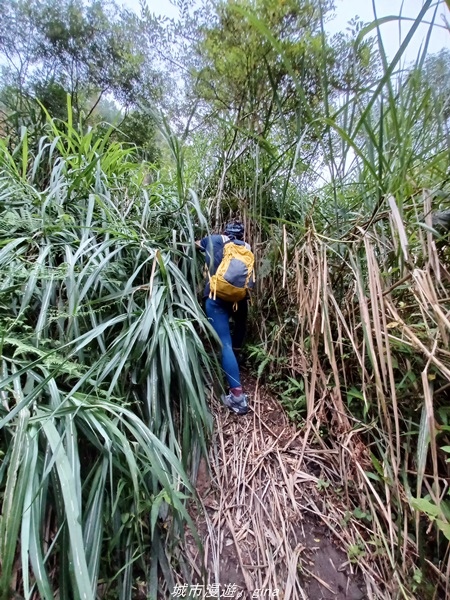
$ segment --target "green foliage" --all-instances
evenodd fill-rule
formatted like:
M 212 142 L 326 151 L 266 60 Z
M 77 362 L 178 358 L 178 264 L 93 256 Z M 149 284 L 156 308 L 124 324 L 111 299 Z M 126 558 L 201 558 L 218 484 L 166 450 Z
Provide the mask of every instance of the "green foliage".
M 157 134 L 157 124 L 153 115 L 143 111 L 133 110 L 124 116 L 113 136 L 115 138 L 125 143 L 136 145 L 136 150 L 140 158 L 149 162 L 158 163 L 160 155 L 160 151 L 156 140 Z
M 62 2 L 51 0 L 25 2 L 21 0 L 7 0 L 0 6 L 0 54 L 4 79 L 9 84 L 0 91 L 1 99 L 4 109 L 3 127 L 12 133 L 22 125 L 36 124 L 37 120 L 45 122 L 45 117 L 38 108 L 34 119 L 29 106 L 36 98 L 53 118 L 64 118 L 66 103 L 66 95 L 70 94 L 73 108 L 77 119 L 82 113 L 87 119 L 106 95 L 112 96 L 122 107 L 140 104 L 151 106 L 160 95 L 161 81 L 157 69 L 151 65 L 152 54 L 139 20 L 132 14 L 120 8 L 112 1 L 97 0 L 87 4 L 79 0 L 69 0 Z M 134 142 L 140 144 L 144 141 L 141 134 Z M 137 127 L 130 119 L 130 132 Z M 150 134 L 146 140 L 147 146 L 151 139 Z
M 292 421 L 297 422 L 301 422 L 306 415 L 306 399 L 303 380 L 298 380 L 291 377 L 287 377 L 287 381 L 285 385 L 277 390 L 281 403 L 285 409 L 287 414 Z
M 305 1 L 301 4 L 289 1 L 281 3 L 269 0 L 252 3 L 244 1 L 220 2 L 216 4 L 216 21 L 206 25 L 203 32 L 204 38 L 200 51 L 205 64 L 204 70 L 201 74 L 200 86 L 204 86 L 205 93 L 225 107 L 238 107 L 242 105 L 247 114 L 248 109 L 259 110 L 260 115 L 252 114 L 251 119 L 264 119 L 269 105 L 274 99 L 271 81 L 278 87 L 283 83 L 287 84 L 286 95 L 291 96 L 294 89 L 294 83 L 287 72 L 283 56 L 273 45 L 271 40 L 258 26 L 260 22 L 280 44 L 284 52 L 300 72 L 304 71 L 309 80 L 305 87 L 311 95 L 318 92 L 316 73 L 312 67 L 323 52 L 320 36 L 320 7 L 318 2 Z M 330 7 L 330 2 L 321 8 L 325 13 Z
M 410 503 L 411 507 L 420 512 L 428 516 L 431 520 L 435 521 L 438 528 L 450 542 L 450 525 L 449 521 L 450 515 L 450 503 L 441 502 L 439 506 L 431 502 L 429 498 L 411 498 Z
M 354 563 L 358 563 L 361 558 L 365 555 L 364 544 L 360 543 L 356 544 L 352 544 L 349 548 L 348 551 L 348 555 L 349 561 Z
M 148 597 L 156 597 L 159 586 L 166 592 L 173 584 L 172 569 L 183 563 L 173 540 L 183 537 L 186 524 L 190 524 L 185 501 L 193 492 L 187 473 L 198 451 L 205 453 L 211 422 L 204 391 L 217 366 L 205 352 L 203 342 L 211 332 L 194 293 L 197 277 L 195 263 L 186 251 L 186 241 L 192 245 L 192 219 L 203 222 L 194 199 L 177 196 L 176 186 L 165 188 L 157 182 L 145 185 L 147 164 L 135 162 L 132 151 L 91 130 L 86 134 L 70 120 L 60 125 L 50 121 L 46 138 L 41 138 L 37 155 L 30 154 L 27 130 L 22 130 L 21 141 L 12 154 L 0 141 L 0 338 L 1 350 L 0 415 L 2 465 L 0 471 L 1 520 L 0 525 L 2 566 L 0 598 L 8 597 L 14 566 L 19 559 L 23 577 L 16 582 L 25 597 L 52 598 L 57 588 L 61 597 L 95 598 L 98 592 L 104 597 L 132 598 L 134 581 L 145 581 Z
M 331 482 L 325 480 L 319 479 L 317 482 L 316 486 L 319 492 L 327 489 L 331 484 Z
M 207 120 L 208 134 L 213 131 L 218 145 L 217 156 L 208 173 L 209 181 L 204 194 L 214 198 L 217 204 L 210 207 L 217 225 L 228 212 L 249 213 L 260 218 L 280 218 L 295 222 L 303 219 L 309 208 L 309 200 L 298 192 L 307 178 L 309 183 L 317 179 L 317 172 L 307 167 L 317 155 L 324 141 L 323 115 L 329 113 L 329 102 L 344 91 L 359 89 L 372 81 L 376 68 L 370 40 L 358 40 L 360 25 L 356 24 L 348 36 L 340 35 L 330 40 L 324 33 L 323 24 L 333 3 L 324 1 L 284 2 L 256 1 L 213 2 L 213 11 L 204 20 L 199 30 L 194 86 L 195 94 L 202 99 L 208 113 L 220 117 Z
M 432 94 L 433 102 L 441 107 L 442 113 L 442 118 L 444 122 L 448 122 L 450 115 L 450 50 L 444 49 L 434 55 L 427 56 L 422 69 L 419 75 L 423 81 L 423 86 L 425 89 L 429 88 Z
M 1 4 L 0 49 L 15 60 L 4 63 L 3 109 L 16 134 L 0 144 L 0 224 L 1 424 L 4 432 L 0 481 L 2 497 L 1 546 L 4 588 L 21 547 L 24 596 L 53 597 L 55 572 L 61 597 L 69 597 L 71 587 L 88 597 L 101 579 L 101 594 L 130 598 L 133 581 L 144 581 L 149 596 L 155 598 L 159 572 L 170 588 L 172 568 L 183 568 L 182 557 L 165 541 L 182 533 L 189 483 L 186 476 L 192 448 L 205 448 L 210 425 L 203 386 L 216 367 L 206 355 L 201 340 L 210 333 L 192 291 L 198 282 L 198 268 L 189 257 L 195 233 L 238 213 L 244 220 L 259 263 L 249 359 L 256 374 L 277 393 L 292 420 L 303 423 L 330 463 L 341 476 L 338 495 L 349 503 L 344 518 L 349 559 L 359 564 L 383 596 L 428 594 L 429 562 L 448 572 L 449 509 L 444 482 L 448 480 L 449 414 L 448 239 L 434 228 L 430 213 L 449 209 L 448 150 L 448 53 L 426 57 L 426 42 L 413 67 L 401 71 L 399 61 L 432 2 L 424 2 L 393 61 L 387 59 L 378 21 L 365 25 L 352 20 L 348 34 L 327 38 L 324 26 L 332 2 L 214 1 L 194 9 L 188 1 L 180 3 L 180 23 L 156 23 L 144 6 L 141 21 L 107 3 L 8 2 Z M 166 104 L 173 116 L 158 123 L 165 145 L 157 157 L 152 93 L 160 81 L 151 66 L 156 46 L 159 64 L 169 64 Z M 62 117 L 66 90 L 83 120 L 80 129 L 71 122 L 46 124 L 48 115 Z M 317 484 L 324 502 L 335 491 L 327 474 Z M 143 156 L 160 162 L 161 172 L 138 162 Z M 88 126 L 98 121 L 114 122 L 116 129 L 101 124 L 102 136 Z M 177 122 L 184 131 L 181 144 L 167 123 Z M 40 532 L 45 528 L 52 536 L 42 546 Z M 17 58 L 28 75 L 18 78 Z M 174 87 L 181 71 L 185 90 Z M 78 574 L 70 567 L 75 557 L 81 567 Z M 119 102 L 107 105 L 106 93 Z

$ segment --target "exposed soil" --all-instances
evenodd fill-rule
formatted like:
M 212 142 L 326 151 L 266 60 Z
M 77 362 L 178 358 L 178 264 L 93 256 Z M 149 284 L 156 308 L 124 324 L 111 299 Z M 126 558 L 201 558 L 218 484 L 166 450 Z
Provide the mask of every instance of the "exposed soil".
M 325 522 L 320 507 L 322 503 L 321 490 L 322 476 L 329 478 L 323 471 L 326 449 L 312 449 L 305 447 L 304 436 L 290 424 L 280 404 L 248 377 L 244 381 L 246 391 L 250 394 L 251 412 L 243 417 L 234 415 L 216 401 L 212 401 L 215 424 L 215 433 L 209 459 L 210 467 L 202 460 L 197 476 L 197 490 L 202 507 L 193 506 L 191 512 L 200 533 L 204 547 L 203 559 L 192 539 L 187 543 L 187 553 L 198 574 L 205 569 L 210 591 L 220 589 L 220 597 L 251 598 L 255 597 L 318 600 L 361 600 L 367 597 L 362 575 L 356 572 L 336 534 L 339 528 Z

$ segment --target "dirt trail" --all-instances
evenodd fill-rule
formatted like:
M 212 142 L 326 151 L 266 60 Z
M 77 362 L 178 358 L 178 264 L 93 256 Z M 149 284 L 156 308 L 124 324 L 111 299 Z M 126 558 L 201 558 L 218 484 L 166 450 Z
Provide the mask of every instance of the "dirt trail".
M 244 382 L 251 399 L 251 412 L 244 417 L 234 416 L 218 403 L 214 403 L 215 433 L 210 455 L 210 473 L 205 462 L 201 463 L 197 479 L 197 489 L 204 511 L 192 511 L 204 545 L 204 564 L 193 542 L 188 544 L 189 557 L 197 570 L 206 569 L 211 597 L 216 597 L 220 588 L 220 597 L 241 598 L 282 598 L 286 600 L 361 600 L 367 597 L 362 577 L 354 572 L 354 567 L 341 547 L 338 538 L 321 519 L 321 486 L 328 477 L 323 472 L 327 449 L 309 449 L 305 444 L 303 435 L 290 424 L 279 403 L 262 390 L 256 388 L 254 381 L 249 378 Z

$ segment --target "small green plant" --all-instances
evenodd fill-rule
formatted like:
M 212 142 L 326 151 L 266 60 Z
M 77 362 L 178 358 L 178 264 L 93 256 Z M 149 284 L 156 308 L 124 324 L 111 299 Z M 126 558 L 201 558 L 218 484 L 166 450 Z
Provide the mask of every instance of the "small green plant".
M 438 528 L 446 538 L 450 541 L 450 506 L 448 502 L 442 500 L 438 506 L 433 502 L 432 502 L 430 497 L 428 496 L 422 498 L 410 498 L 410 505 L 416 510 L 425 514 L 430 520 L 435 522 Z
M 348 551 L 347 552 L 349 561 L 353 563 L 357 563 L 359 559 L 360 559 L 365 556 L 366 552 L 363 544 L 362 543 L 358 543 L 356 544 L 352 544 L 348 547 Z
M 306 396 L 304 392 L 304 383 L 303 379 L 297 380 L 289 376 L 287 380 L 288 382 L 287 387 L 280 392 L 280 400 L 288 415 L 292 421 L 298 421 L 306 416 Z
M 332 482 L 321 479 L 319 479 L 316 484 L 317 489 L 321 492 L 327 489 L 328 489 Z
M 414 571 L 412 588 L 414 592 L 420 587 L 423 581 L 423 573 L 421 569 L 415 568 Z
M 353 516 L 359 520 L 363 520 L 372 521 L 372 516 L 370 513 L 363 511 L 358 505 L 353 511 Z

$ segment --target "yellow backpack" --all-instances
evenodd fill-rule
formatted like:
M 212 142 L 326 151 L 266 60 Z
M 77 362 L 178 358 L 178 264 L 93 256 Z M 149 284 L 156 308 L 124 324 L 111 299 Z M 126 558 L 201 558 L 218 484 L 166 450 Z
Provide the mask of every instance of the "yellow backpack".
M 248 244 L 242 245 L 233 243 L 227 236 L 222 236 L 224 243 L 224 249 L 222 261 L 219 265 L 215 274 L 209 278 L 210 284 L 210 298 L 216 299 L 216 297 L 231 302 L 236 303 L 245 298 L 248 290 L 252 288 L 254 283 L 254 256 Z

